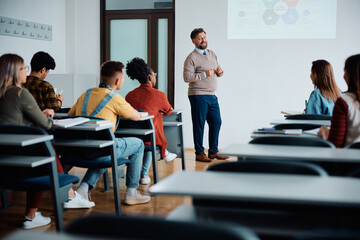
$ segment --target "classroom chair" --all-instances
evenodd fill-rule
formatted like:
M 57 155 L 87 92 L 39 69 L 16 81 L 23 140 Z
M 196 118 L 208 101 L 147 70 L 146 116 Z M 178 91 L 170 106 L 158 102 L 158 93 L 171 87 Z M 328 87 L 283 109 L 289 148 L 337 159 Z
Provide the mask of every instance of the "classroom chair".
M 294 237 L 294 240 L 346 240 L 356 240 L 360 239 L 360 231 L 344 229 L 333 229 L 327 228 L 329 229 L 318 229 L 306 232 L 305 232 Z
M 69 224 L 66 229 L 66 233 L 72 235 L 98 237 L 102 239 L 140 239 L 169 240 L 167 239 L 178 240 L 191 239 L 196 240 L 200 239 L 215 240 L 223 239 L 232 240 L 258 240 L 259 238 L 249 229 L 243 226 L 230 223 L 223 224 L 219 223 L 199 223 L 180 221 L 168 221 L 163 219 L 151 217 L 142 217 L 138 216 L 134 217 L 124 216 L 102 215 L 96 215 L 78 219 Z
M 360 142 L 355 142 L 351 144 L 346 148 L 355 149 L 360 149 Z
M 360 178 L 360 168 L 358 169 L 356 169 L 349 173 L 348 175 L 349 177 Z M 353 149 L 360 149 L 360 142 L 355 142 L 351 144 L 346 148 Z
M 6 190 L 4 189 L 19 191 L 51 191 L 52 195 L 55 219 L 56 227 L 57 231 L 63 231 L 63 220 L 62 216 L 63 212 L 62 203 L 68 200 L 68 192 L 74 183 L 79 182 L 79 178 L 72 175 L 58 173 L 55 160 L 46 164 L 37 163 L 33 166 L 25 166 L 16 164 L 16 159 L 23 160 L 30 159 L 32 157 L 55 157 L 55 153 L 50 141 L 46 141 L 26 146 L 15 146 L 1 145 L 0 150 L 2 153 L 1 160 L 0 179 L 0 189 Z M 36 127 L 12 125 L 0 125 L 0 134 L 8 134 L 49 135 L 45 130 Z M 8 156 L 13 157 L 17 157 L 11 163 L 5 164 L 4 162 Z
M 285 119 L 303 120 L 331 120 L 331 117 L 333 117 L 328 115 L 314 114 L 296 114 L 294 115 L 285 115 Z
M 319 137 L 320 138 L 309 137 L 287 136 L 262 136 L 264 137 L 259 137 L 251 140 L 248 144 L 262 144 L 281 145 L 296 146 L 317 147 L 322 147 L 335 148 L 335 146 L 330 142 Z
M 328 176 L 327 172 L 324 169 L 317 165 L 312 163 L 296 162 L 290 162 L 267 160 L 254 160 L 252 161 L 228 162 L 224 162 L 211 165 L 207 168 L 207 171 L 220 171 L 231 172 L 254 173 L 281 174 L 311 175 L 318 176 Z
M 283 124 L 279 124 L 274 126 L 275 130 L 293 129 L 302 129 L 303 131 L 317 129 L 315 128 L 319 128 L 323 125 L 310 123 L 309 124 L 305 123 L 297 123 L 295 124 L 285 123 Z
M 112 168 L 115 208 L 116 214 L 121 215 L 120 192 L 119 184 L 118 180 L 120 176 L 119 171 L 119 166 L 130 163 L 130 159 L 120 158 L 116 158 L 115 141 L 114 133 L 111 128 L 95 131 L 84 130 L 75 128 L 67 128 L 63 129 L 57 128 L 54 131 L 55 146 L 58 154 L 62 157 L 60 160 L 63 165 L 74 166 L 82 168 Z M 110 189 L 107 184 L 109 182 L 107 172 L 104 173 L 104 180 L 105 190 Z M 85 116 L 69 116 L 65 118 L 86 117 L 92 119 L 98 119 L 100 118 Z M 70 167 L 65 167 L 63 171 L 69 171 Z M 106 158 L 97 159 L 104 156 L 109 156 Z M 113 142 L 112 144 L 108 144 L 108 142 Z M 82 139 L 84 143 L 81 142 Z

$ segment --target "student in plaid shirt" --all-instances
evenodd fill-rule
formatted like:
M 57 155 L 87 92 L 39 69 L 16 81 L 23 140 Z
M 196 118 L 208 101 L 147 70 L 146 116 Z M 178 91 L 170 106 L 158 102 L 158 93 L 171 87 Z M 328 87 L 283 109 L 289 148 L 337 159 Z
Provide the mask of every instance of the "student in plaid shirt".
M 45 81 L 45 79 L 50 70 L 54 70 L 56 65 L 54 60 L 48 53 L 40 51 L 40 52 L 35 53 L 30 63 L 31 67 L 31 72 L 26 81 L 24 87 L 28 89 L 33 96 L 37 102 L 41 110 L 48 109 L 53 109 L 55 112 L 61 108 L 63 100 L 63 96 L 59 95 L 56 95 L 53 86 L 49 82 Z

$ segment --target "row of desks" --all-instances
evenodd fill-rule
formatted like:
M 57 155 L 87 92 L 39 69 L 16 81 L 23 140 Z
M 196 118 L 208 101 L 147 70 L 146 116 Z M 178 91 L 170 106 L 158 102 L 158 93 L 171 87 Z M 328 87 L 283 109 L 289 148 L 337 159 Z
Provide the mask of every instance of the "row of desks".
M 360 213 L 360 188 L 360 181 L 354 178 L 334 176 L 327 177 L 271 174 L 237 173 L 205 171 L 206 172 L 177 172 L 149 188 L 151 193 L 157 195 L 189 196 L 193 198 L 193 205 L 182 205 L 169 214 L 167 218 L 171 220 L 198 221 L 206 222 L 223 221 L 237 222 L 249 227 L 262 236 L 269 237 L 280 237 L 291 238 L 299 234 L 319 228 L 359 230 L 360 224 L 357 220 Z M 253 144 L 233 144 L 221 150 L 219 154 L 234 156 L 240 161 L 248 159 L 275 159 L 279 161 L 304 161 L 333 164 L 332 166 L 338 166 L 346 164 L 356 167 L 360 167 L 360 151 L 355 149 L 338 149 L 314 147 L 288 146 Z M 311 122 L 315 125 L 321 125 L 330 126 L 330 120 L 274 120 L 270 124 L 299 124 Z

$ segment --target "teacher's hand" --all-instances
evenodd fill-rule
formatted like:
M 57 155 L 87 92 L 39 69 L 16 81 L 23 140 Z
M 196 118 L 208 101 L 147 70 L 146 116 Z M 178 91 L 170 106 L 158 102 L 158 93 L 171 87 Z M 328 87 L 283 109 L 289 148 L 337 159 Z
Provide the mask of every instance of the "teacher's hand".
M 216 70 L 215 71 L 219 76 L 219 74 L 223 74 L 224 72 L 222 68 L 220 67 Z
M 206 71 L 205 72 L 207 77 L 213 76 L 215 71 L 216 70 L 211 69 Z

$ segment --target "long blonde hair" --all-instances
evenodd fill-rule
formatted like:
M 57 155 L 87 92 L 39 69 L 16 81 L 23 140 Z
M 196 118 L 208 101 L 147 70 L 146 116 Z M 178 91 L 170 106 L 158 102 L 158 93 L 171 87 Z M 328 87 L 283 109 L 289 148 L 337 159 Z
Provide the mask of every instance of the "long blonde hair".
M 316 77 L 314 81 L 314 85 L 320 90 L 322 96 L 326 98 L 331 102 L 331 100 L 335 102 L 340 97 L 341 93 L 336 83 L 334 75 L 332 66 L 331 65 L 328 61 L 324 60 L 317 60 L 312 62 L 312 66 L 311 70 L 313 74 L 316 74 Z
M 22 88 L 22 83 L 21 85 L 19 77 L 20 73 L 20 70 L 24 63 L 24 59 L 19 56 L 15 54 L 5 54 L 0 57 L 0 99 L 4 96 L 8 89 L 14 87 L 18 88 L 19 93 Z

